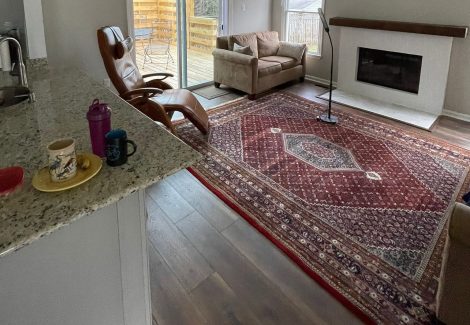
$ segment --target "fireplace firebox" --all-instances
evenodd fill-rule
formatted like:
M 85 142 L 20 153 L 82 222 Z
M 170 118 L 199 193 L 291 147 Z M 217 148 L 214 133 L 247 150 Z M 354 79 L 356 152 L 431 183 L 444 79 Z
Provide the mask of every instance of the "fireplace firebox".
M 422 62 L 423 56 L 387 51 L 360 47 L 358 58 L 357 80 L 368 83 L 413 93 L 418 94 L 419 90 Z

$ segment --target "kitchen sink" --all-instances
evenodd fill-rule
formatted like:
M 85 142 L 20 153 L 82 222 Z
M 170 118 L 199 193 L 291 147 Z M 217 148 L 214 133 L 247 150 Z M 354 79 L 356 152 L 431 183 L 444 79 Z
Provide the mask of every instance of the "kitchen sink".
M 28 99 L 32 94 L 29 88 L 22 86 L 10 86 L 6 87 L 0 87 L 0 107 L 6 107 L 14 105 L 24 101 Z

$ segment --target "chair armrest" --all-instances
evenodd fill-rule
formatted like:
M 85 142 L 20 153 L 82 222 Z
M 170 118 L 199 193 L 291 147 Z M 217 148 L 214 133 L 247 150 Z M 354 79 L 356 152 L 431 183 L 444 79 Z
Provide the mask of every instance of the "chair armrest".
M 153 88 L 147 87 L 145 88 L 140 88 L 129 91 L 121 95 L 122 98 L 126 100 L 132 99 L 133 96 L 139 95 L 143 97 L 148 98 L 156 96 L 158 94 L 162 94 L 163 92 L 164 91 L 158 88 Z
M 217 48 L 213 50 L 212 55 L 216 58 L 234 63 L 245 65 L 253 65 L 259 61 L 256 57 L 243 54 L 227 50 L 221 49 L 217 49 Z
M 142 75 L 143 78 L 156 77 L 162 77 L 164 78 L 159 78 L 156 80 L 163 80 L 169 77 L 174 77 L 174 75 L 170 73 L 167 73 L 163 72 L 161 73 L 153 73 Z

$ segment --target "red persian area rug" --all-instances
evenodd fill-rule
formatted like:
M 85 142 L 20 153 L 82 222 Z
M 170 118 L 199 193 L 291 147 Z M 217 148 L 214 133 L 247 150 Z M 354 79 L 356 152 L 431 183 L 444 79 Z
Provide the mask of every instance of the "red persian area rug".
M 308 274 L 363 320 L 370 323 L 429 323 L 433 319 L 447 220 L 453 204 L 469 186 L 470 152 L 437 139 L 431 135 L 411 128 L 399 128 L 354 114 L 336 111 L 341 123 L 334 125 L 321 124 L 315 117 L 326 108 L 319 104 L 284 92 L 278 92 L 255 101 L 244 99 L 229 103 L 210 111 L 211 133 L 204 137 L 191 123 L 181 123 L 177 129 L 180 138 L 204 155 L 204 159 L 191 169 L 193 174 L 289 256 Z

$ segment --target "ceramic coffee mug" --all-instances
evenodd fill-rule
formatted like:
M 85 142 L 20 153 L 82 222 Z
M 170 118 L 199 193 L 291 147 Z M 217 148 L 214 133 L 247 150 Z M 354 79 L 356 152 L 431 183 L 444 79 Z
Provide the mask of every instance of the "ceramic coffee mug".
M 77 165 L 75 147 L 75 140 L 70 138 L 62 139 L 56 140 L 48 145 L 49 163 L 49 171 L 51 178 L 53 182 L 60 182 L 65 181 L 75 176 L 77 171 Z
M 128 140 L 126 131 L 121 129 L 114 129 L 107 133 L 105 138 L 106 146 L 106 155 L 107 161 L 106 161 L 109 166 L 119 166 L 124 164 L 127 162 L 127 158 L 131 156 L 136 152 L 137 146 L 132 140 Z M 128 147 L 129 143 L 133 148 L 132 153 L 128 153 Z

